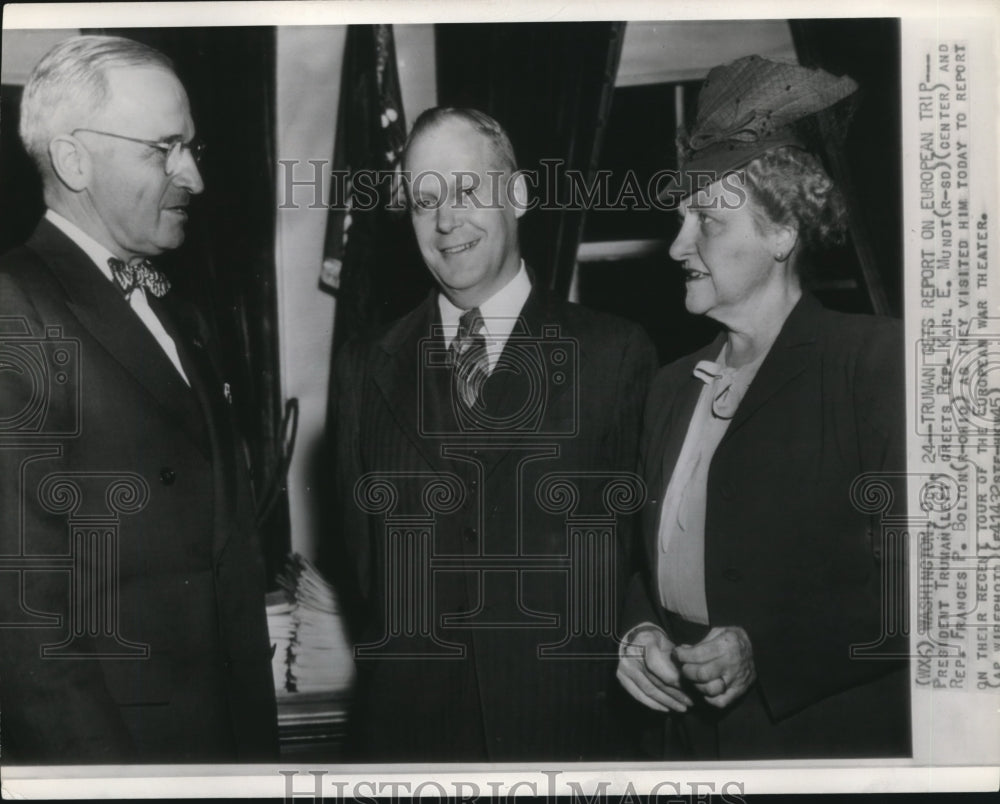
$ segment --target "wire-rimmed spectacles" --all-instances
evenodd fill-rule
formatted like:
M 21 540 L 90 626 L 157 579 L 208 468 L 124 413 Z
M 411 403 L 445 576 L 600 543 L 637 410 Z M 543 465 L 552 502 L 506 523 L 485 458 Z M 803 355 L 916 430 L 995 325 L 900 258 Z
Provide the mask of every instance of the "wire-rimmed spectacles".
M 186 143 L 179 138 L 160 141 L 148 140 L 104 131 L 85 128 L 77 128 L 70 133 L 74 135 L 80 132 L 86 132 L 137 143 L 159 151 L 165 155 L 164 168 L 166 174 L 171 177 L 178 172 L 184 151 L 190 153 L 196 164 L 200 164 L 202 158 L 207 147 L 206 143 L 196 136 Z

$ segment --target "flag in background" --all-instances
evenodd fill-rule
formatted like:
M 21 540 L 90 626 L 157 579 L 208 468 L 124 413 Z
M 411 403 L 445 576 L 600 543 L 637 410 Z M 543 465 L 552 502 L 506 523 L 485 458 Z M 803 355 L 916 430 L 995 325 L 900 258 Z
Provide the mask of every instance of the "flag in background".
M 384 307 L 376 296 L 380 271 L 391 270 L 399 263 L 392 255 L 393 242 L 401 239 L 402 221 L 390 211 L 393 189 L 390 178 L 405 142 L 406 130 L 400 90 L 392 25 L 349 25 L 346 39 L 333 164 L 333 178 L 320 284 L 337 295 L 334 348 L 355 334 L 368 332 L 384 320 Z

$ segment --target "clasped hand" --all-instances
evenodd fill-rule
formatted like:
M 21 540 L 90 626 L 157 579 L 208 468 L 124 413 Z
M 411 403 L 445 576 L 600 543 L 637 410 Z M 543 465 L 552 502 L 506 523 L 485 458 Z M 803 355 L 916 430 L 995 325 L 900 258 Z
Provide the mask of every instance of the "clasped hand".
M 694 703 L 682 688 L 683 679 L 689 680 L 711 706 L 722 709 L 744 694 L 756 679 L 750 640 L 744 629 L 734 626 L 712 628 L 702 640 L 694 645 L 674 645 L 661 629 L 651 626 L 637 631 L 622 649 L 617 674 L 620 683 L 636 700 L 655 710 L 683 712 Z

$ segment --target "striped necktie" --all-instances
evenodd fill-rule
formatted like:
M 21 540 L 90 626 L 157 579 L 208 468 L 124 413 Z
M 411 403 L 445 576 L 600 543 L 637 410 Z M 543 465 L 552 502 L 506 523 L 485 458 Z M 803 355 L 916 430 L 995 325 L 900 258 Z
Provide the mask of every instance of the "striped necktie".
M 484 324 L 479 308 L 475 307 L 467 311 L 460 317 L 458 330 L 451 346 L 453 358 L 455 387 L 459 396 L 467 407 L 472 408 L 478 399 L 483 385 L 489 374 L 489 364 L 486 347 L 486 339 L 482 332 Z

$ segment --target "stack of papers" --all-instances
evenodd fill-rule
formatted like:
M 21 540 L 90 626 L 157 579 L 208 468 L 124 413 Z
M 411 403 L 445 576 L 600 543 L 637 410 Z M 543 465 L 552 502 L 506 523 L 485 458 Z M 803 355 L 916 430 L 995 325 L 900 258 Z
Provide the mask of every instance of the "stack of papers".
M 343 743 L 354 671 L 351 649 L 332 588 L 311 563 L 297 554 L 292 554 L 278 580 L 281 589 L 267 595 L 267 615 L 270 640 L 273 647 L 272 666 L 278 706 L 278 726 L 282 757 L 285 761 L 337 761 Z
M 288 662 L 289 651 L 295 628 L 292 618 L 292 613 L 295 605 L 289 601 L 284 591 L 280 590 L 268 594 L 266 600 L 267 621 L 272 653 L 271 663 L 276 693 L 280 695 L 287 692 Z
M 267 615 L 271 643 L 273 647 L 272 667 L 277 695 L 326 693 L 347 694 L 353 680 L 354 670 L 351 648 L 337 605 L 334 590 L 310 562 L 297 554 L 291 554 L 284 570 L 277 579 L 282 590 L 268 596 Z

